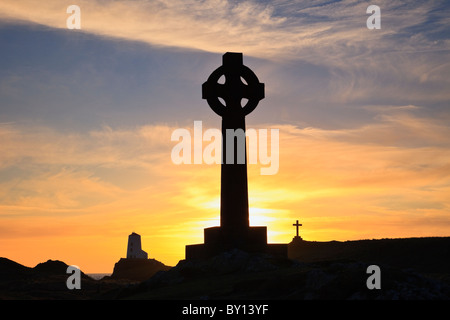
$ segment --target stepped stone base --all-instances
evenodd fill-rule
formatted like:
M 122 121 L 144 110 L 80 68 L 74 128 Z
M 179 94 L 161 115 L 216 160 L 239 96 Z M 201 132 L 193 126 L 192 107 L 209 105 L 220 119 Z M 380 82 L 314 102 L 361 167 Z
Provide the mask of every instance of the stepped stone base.
M 228 230 L 220 227 L 204 228 L 204 234 L 205 244 L 186 245 L 186 260 L 209 258 L 232 249 L 239 249 L 246 252 L 253 253 L 265 253 L 280 257 L 287 257 L 288 253 L 288 244 L 267 244 L 267 228 L 264 226 L 260 227 L 250 227 L 242 230 L 234 229 Z

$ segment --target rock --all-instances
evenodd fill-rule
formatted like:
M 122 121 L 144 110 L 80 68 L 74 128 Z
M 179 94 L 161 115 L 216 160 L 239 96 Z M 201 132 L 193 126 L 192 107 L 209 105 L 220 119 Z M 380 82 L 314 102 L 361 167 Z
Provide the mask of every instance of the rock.
M 50 259 L 46 261 L 47 262 L 37 264 L 33 269 L 36 272 L 42 274 L 50 274 L 54 275 L 58 274 L 61 275 L 65 275 L 68 265 L 65 263 L 61 261 L 57 260 L 50 260 Z
M 227 252 L 223 252 L 211 258 L 201 259 L 181 260 L 177 265 L 164 275 L 159 275 L 158 282 L 163 278 L 177 278 L 181 277 L 187 279 L 200 277 L 221 275 L 259 272 L 276 270 L 281 263 L 283 266 L 297 264 L 297 262 L 285 259 L 273 258 L 270 255 L 249 253 L 237 249 L 233 249 Z
M 0 283 L 8 281 L 13 281 L 13 280 L 22 278 L 30 276 L 32 272 L 32 269 L 28 267 L 22 265 L 11 260 L 6 258 L 0 257 Z
M 403 269 L 410 268 L 422 273 L 432 273 L 449 274 L 450 266 L 450 237 L 427 237 L 423 238 L 411 238 L 367 240 L 316 242 L 317 241 L 292 241 L 288 247 L 289 258 L 304 262 L 331 261 L 331 260 L 348 259 L 366 262 L 372 264 L 384 264 Z
M 160 262 L 154 259 L 128 259 L 122 258 L 115 264 L 112 276 L 111 274 L 111 279 L 124 279 L 136 281 L 143 281 L 148 279 L 152 276 L 159 271 L 168 271 L 171 267 L 167 266 Z
M 323 261 L 311 263 L 301 263 L 294 261 L 285 261 L 268 256 L 251 254 L 237 250 L 233 250 L 208 259 L 188 260 L 182 260 L 174 267 L 168 271 L 158 273 L 149 279 L 124 292 L 122 297 L 134 299 L 264 299 L 284 299 L 307 300 L 311 299 L 326 300 L 332 299 L 343 300 L 393 300 L 398 299 L 407 300 L 450 299 L 450 288 L 448 284 L 415 272 L 380 264 L 381 274 L 381 290 L 370 290 L 366 284 L 368 263 L 346 259 L 342 260 Z
M 96 291 L 96 282 L 81 272 L 81 280 L 82 290 L 69 290 L 66 285 L 66 281 L 69 275 L 66 273 L 68 265 L 61 261 L 55 260 L 50 260 L 40 263 L 33 268 L 27 267 L 5 258 L 0 258 L 0 300 L 3 299 L 85 299 L 94 292 Z

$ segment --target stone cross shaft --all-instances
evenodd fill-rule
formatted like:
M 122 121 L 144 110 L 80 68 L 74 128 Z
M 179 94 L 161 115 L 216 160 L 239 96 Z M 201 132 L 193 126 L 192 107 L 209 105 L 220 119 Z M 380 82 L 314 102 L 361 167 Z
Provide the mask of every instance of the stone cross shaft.
M 222 154 L 221 179 L 220 226 L 204 228 L 204 244 L 186 245 L 186 260 L 209 258 L 232 249 L 237 249 L 253 253 L 262 253 L 287 258 L 288 248 L 287 244 L 267 244 L 267 226 L 249 226 L 249 213 L 245 135 L 245 117 L 255 109 L 260 101 L 264 98 L 264 85 L 249 68 L 243 65 L 243 53 L 229 53 L 223 54 L 223 64 L 210 74 L 206 82 L 202 86 L 202 98 L 206 100 L 212 110 L 222 118 Z M 226 79 L 223 83 L 220 78 Z
M 243 147 L 236 144 L 242 139 L 236 139 L 233 144 L 234 150 L 227 150 L 227 136 L 227 128 L 235 131 L 239 129 L 245 134 L 245 117 L 256 108 L 260 100 L 264 99 L 264 84 L 260 83 L 256 75 L 247 67 L 243 63 L 243 53 L 229 53 L 223 54 L 223 64 L 213 72 L 202 86 L 202 98 L 207 100 L 208 104 L 215 113 L 222 117 L 222 150 L 220 218 L 221 226 L 226 233 L 230 232 L 235 234 L 244 233 L 249 227 L 249 213 L 246 154 L 243 162 L 239 163 L 237 158 L 239 150 Z M 230 164 L 226 155 L 232 152 L 235 160 Z M 222 84 L 218 82 L 223 75 L 226 81 Z M 249 100 L 242 106 L 243 98 Z M 242 143 L 245 143 L 245 135 Z M 223 99 L 224 105 L 219 98 Z M 245 153 L 246 145 L 243 149 Z

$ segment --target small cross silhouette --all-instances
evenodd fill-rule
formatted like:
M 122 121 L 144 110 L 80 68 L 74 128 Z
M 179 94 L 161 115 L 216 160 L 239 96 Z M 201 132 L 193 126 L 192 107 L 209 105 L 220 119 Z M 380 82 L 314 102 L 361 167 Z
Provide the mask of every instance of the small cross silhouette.
M 295 224 L 292 225 L 295 226 L 296 226 L 296 236 L 299 237 L 299 226 L 302 226 L 302 224 L 299 224 L 299 222 L 297 219 Z

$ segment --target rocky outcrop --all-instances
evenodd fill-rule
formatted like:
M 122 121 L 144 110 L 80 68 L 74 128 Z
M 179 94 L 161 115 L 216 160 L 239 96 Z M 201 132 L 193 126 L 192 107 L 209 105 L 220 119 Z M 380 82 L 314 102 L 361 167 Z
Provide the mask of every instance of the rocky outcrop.
M 121 293 L 121 297 L 136 299 L 254 299 L 308 300 L 312 299 L 365 300 L 388 300 L 403 299 L 407 300 L 450 299 L 450 287 L 448 283 L 431 278 L 411 270 L 405 270 L 380 264 L 381 274 L 381 289 L 368 289 L 366 282 L 369 276 L 367 269 L 369 264 L 365 262 L 349 260 L 339 260 L 304 263 L 292 260 L 274 258 L 266 255 L 251 254 L 237 250 L 233 250 L 208 259 L 183 260 L 167 272 L 160 272 L 149 279 L 133 287 L 129 287 Z
M 154 259 L 128 259 L 122 258 L 115 264 L 113 272 L 110 279 L 124 279 L 136 281 L 140 281 L 147 280 L 159 271 L 168 271 L 171 267 L 167 266 L 160 262 Z
M 33 268 L 27 267 L 6 258 L 0 258 L 0 300 L 3 299 L 84 299 L 96 289 L 95 281 L 90 278 L 82 272 L 80 273 L 82 290 L 69 290 L 66 285 L 66 281 L 69 276 L 66 272 L 68 265 L 61 261 L 55 260 L 50 260 L 40 263 Z

